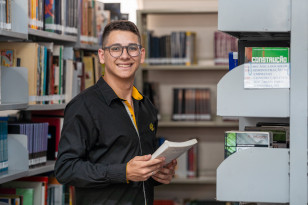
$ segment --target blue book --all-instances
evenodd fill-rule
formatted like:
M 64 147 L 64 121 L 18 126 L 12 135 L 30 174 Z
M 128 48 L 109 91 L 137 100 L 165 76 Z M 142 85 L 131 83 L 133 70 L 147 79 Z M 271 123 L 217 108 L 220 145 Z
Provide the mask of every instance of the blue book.
M 238 53 L 236 52 L 229 52 L 229 71 L 230 71 L 234 68 L 238 66 Z
M 8 117 L 0 117 L 0 149 L 1 151 L 0 155 L 0 159 L 1 167 L 0 172 L 4 172 L 8 171 L 8 145 L 7 141 L 8 127 Z

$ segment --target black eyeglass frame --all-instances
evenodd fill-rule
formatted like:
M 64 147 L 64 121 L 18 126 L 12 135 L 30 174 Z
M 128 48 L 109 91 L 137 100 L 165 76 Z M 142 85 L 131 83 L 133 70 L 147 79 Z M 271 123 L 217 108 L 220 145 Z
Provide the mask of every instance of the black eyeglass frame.
M 141 51 L 142 45 L 136 44 L 130 44 L 127 46 L 123 46 L 119 44 L 112 44 L 114 45 L 104 47 L 101 49 L 105 50 L 108 49 L 110 55 L 115 58 L 119 58 L 123 53 L 124 48 L 125 48 L 129 56 L 134 57 L 136 57 L 140 55 L 141 53 Z M 110 49 L 110 48 L 114 46 L 120 46 L 118 47 L 122 48 L 121 54 L 120 55 L 116 57 L 111 54 Z M 129 53 L 128 48 L 130 46 L 137 46 L 139 48 L 139 52 L 138 55 L 134 56 L 133 56 Z

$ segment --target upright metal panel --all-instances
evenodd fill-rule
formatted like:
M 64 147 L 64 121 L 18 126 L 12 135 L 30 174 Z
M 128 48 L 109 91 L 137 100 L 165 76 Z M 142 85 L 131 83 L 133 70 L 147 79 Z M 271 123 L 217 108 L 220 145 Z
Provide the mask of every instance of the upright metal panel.
M 290 31 L 290 0 L 224 0 L 218 0 L 218 7 L 219 10 L 218 15 L 218 30 L 225 31 L 234 31 L 238 32 L 242 31 L 249 32 L 283 32 Z
M 307 205 L 307 104 L 307 89 L 308 71 L 307 73 L 308 63 L 307 61 L 308 57 L 308 1 L 296 0 L 292 0 L 291 11 L 292 15 L 291 16 L 292 21 L 291 24 L 291 79 L 290 102 L 290 205 Z

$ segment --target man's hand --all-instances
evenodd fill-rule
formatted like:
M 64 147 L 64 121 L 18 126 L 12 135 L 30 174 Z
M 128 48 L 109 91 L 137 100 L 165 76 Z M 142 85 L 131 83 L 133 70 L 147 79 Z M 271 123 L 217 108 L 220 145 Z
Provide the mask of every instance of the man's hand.
M 152 178 L 161 183 L 165 184 L 169 184 L 171 181 L 173 177 L 175 172 L 175 168 L 177 164 L 177 160 L 173 160 L 168 164 L 160 169 L 156 174 L 152 176 Z
M 165 158 L 161 158 L 150 160 L 151 159 L 151 155 L 146 155 L 142 156 L 137 156 L 130 160 L 127 164 L 126 172 L 126 176 L 127 180 L 134 181 L 145 181 L 150 177 L 155 174 L 162 168 L 164 164 Z

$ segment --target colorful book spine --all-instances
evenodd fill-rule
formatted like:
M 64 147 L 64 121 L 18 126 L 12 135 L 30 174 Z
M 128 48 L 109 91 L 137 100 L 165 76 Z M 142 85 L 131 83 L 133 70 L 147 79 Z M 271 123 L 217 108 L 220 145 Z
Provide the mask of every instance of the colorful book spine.
M 45 19 L 44 24 L 45 22 L 45 30 L 51 32 L 55 32 L 56 28 L 55 21 L 55 4 L 53 0 L 45 0 L 45 12 L 44 10 Z

